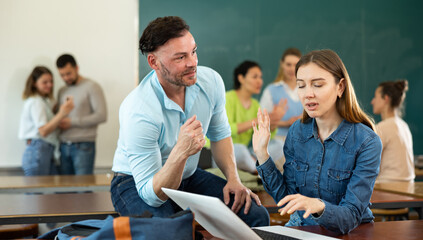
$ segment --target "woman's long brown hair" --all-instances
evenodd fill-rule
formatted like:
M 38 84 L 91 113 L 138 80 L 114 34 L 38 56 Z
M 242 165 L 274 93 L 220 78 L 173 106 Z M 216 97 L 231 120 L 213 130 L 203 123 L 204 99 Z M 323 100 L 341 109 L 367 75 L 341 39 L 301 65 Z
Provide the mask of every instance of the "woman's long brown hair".
M 336 104 L 336 108 L 341 117 L 350 122 L 355 123 L 362 123 L 375 131 L 375 127 L 373 119 L 366 114 L 360 107 L 356 97 L 354 89 L 347 71 L 341 59 L 334 51 L 327 49 L 319 50 L 312 51 L 301 57 L 297 64 L 295 73 L 297 74 L 299 68 L 310 63 L 314 63 L 323 69 L 331 73 L 334 77 L 337 84 L 343 79 L 345 83 L 345 90 L 340 98 L 337 99 Z M 303 113 L 302 122 L 306 121 L 311 118 L 304 109 Z
M 39 94 L 38 91 L 35 86 L 36 81 L 44 74 L 49 74 L 53 76 L 51 72 L 48 68 L 41 66 L 36 66 L 31 73 L 28 78 L 26 82 L 24 91 L 22 96 L 24 100 L 32 96 Z M 53 98 L 53 88 L 52 91 L 47 97 L 51 99 Z

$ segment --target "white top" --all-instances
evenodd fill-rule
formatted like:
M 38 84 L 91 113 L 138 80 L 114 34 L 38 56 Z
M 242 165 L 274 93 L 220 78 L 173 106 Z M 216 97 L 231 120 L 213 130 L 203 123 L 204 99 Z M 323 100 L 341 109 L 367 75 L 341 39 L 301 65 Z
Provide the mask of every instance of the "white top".
M 264 91 L 260 101 L 260 106 L 265 109 L 269 112 L 273 111 L 273 107 L 279 104 L 280 100 L 283 99 L 287 100 L 287 109 L 284 115 L 280 121 L 288 121 L 294 117 L 301 116 L 303 112 L 303 107 L 298 95 L 298 91 L 297 86 L 295 89 L 291 89 L 285 82 L 281 81 L 280 82 L 272 83 L 267 86 Z M 276 135 L 284 140 L 288 134 L 289 126 L 285 127 L 278 127 Z
M 58 134 L 59 130 L 57 129 L 52 132 L 46 137 L 42 137 L 39 133 L 38 129 L 48 123 L 54 116 L 52 109 L 53 109 L 54 103 L 48 98 L 44 98 L 38 95 L 29 98 L 25 100 L 24 105 L 21 116 L 20 123 L 19 134 L 19 138 L 23 140 L 32 139 L 41 139 L 56 146 L 58 143 Z
M 414 181 L 415 176 L 413 148 L 412 136 L 409 128 L 406 122 L 399 117 L 392 117 L 379 122 L 376 127 L 378 135 L 380 136 L 383 146 L 380 170 L 379 175 L 376 180 L 377 182 L 400 181 L 406 181 L 410 182 Z
M 273 106 L 274 106 L 271 93 L 268 87 L 263 92 L 262 96 L 260 100 L 260 106 L 270 112 L 273 110 Z M 283 87 L 290 98 L 294 101 L 299 101 L 298 91 L 298 87 L 294 88 L 296 89 L 292 89 L 283 81 L 278 81 L 280 82 L 271 83 L 272 85 L 279 86 L 283 86 Z

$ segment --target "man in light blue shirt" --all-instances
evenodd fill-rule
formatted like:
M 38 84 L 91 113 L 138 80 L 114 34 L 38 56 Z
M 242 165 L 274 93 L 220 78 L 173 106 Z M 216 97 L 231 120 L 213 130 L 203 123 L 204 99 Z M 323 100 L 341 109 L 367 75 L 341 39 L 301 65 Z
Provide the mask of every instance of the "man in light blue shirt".
M 261 226 L 270 224 L 267 211 L 261 204 L 259 198 L 241 183 L 237 174 L 230 129 L 225 110 L 225 92 L 223 81 L 218 73 L 208 67 L 197 67 L 197 46 L 187 24 L 180 17 L 163 17 L 152 21 L 144 31 L 140 41 L 140 51 L 147 56 L 148 64 L 153 69 L 125 99 L 121 105 L 119 114 L 120 124 L 119 138 L 112 170 L 116 173 L 111 185 L 112 201 L 117 212 L 123 215 L 136 215 L 148 210 L 156 216 L 168 216 L 178 211 L 177 205 L 164 194 L 161 189 L 163 187 L 218 197 L 222 200 L 250 226 Z M 228 181 L 197 168 L 200 152 L 205 143 L 205 135 L 210 139 L 213 157 Z

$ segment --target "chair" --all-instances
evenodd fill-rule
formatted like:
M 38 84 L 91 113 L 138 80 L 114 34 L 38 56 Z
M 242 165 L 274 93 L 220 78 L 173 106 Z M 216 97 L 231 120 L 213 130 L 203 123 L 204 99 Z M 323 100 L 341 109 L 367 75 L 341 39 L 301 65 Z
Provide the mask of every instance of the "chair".
M 198 166 L 199 168 L 203 169 L 207 169 L 212 167 L 212 154 L 210 149 L 203 147 L 200 153 L 199 161 Z
M 409 208 L 401 208 L 397 209 L 371 209 L 375 217 L 380 217 L 382 222 L 387 221 L 388 221 L 409 220 L 408 213 L 409 215 Z
M 35 238 L 38 236 L 38 224 L 13 224 L 9 225 L 0 225 L 0 239 L 12 239 L 28 237 Z

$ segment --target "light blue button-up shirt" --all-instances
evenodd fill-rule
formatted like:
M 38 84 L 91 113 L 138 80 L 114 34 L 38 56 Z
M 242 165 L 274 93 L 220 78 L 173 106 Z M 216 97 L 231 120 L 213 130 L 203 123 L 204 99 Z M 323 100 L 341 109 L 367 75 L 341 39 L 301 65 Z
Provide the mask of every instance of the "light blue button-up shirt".
M 197 82 L 193 85 L 186 88 L 185 97 L 185 111 L 177 104 L 168 98 L 159 82 L 154 70 L 149 73 L 136 88 L 125 98 L 120 107 L 119 116 L 120 126 L 119 137 L 112 170 L 133 176 L 140 197 L 150 206 L 157 207 L 164 203 L 154 192 L 152 183 L 153 177 L 164 165 L 177 141 L 180 128 L 186 120 L 195 115 L 202 124 L 203 132 L 212 141 L 219 141 L 232 135 L 225 110 L 225 90 L 222 78 L 219 74 L 210 68 L 197 66 Z M 190 177 L 197 168 L 200 152 L 188 158 L 183 174 L 183 179 Z
M 306 123 L 302 123 L 298 120 L 291 126 L 285 143 L 284 150 L 286 161 L 283 175 L 277 170 L 272 161 L 268 161 L 257 167 L 266 190 L 277 202 L 287 195 L 298 193 L 308 197 L 321 199 L 325 204 L 325 211 L 318 217 L 310 216 L 306 219 L 303 218 L 304 211 L 297 211 L 292 214 L 286 226 L 321 225 L 331 230 L 345 234 L 362 223 L 372 221 L 374 217 L 369 207 L 374 184 L 379 171 L 379 167 L 381 159 L 382 145 L 381 141 L 377 134 L 368 127 L 360 123 L 351 123 L 345 120 L 337 128 L 324 142 L 320 141 L 315 120 L 311 119 Z

